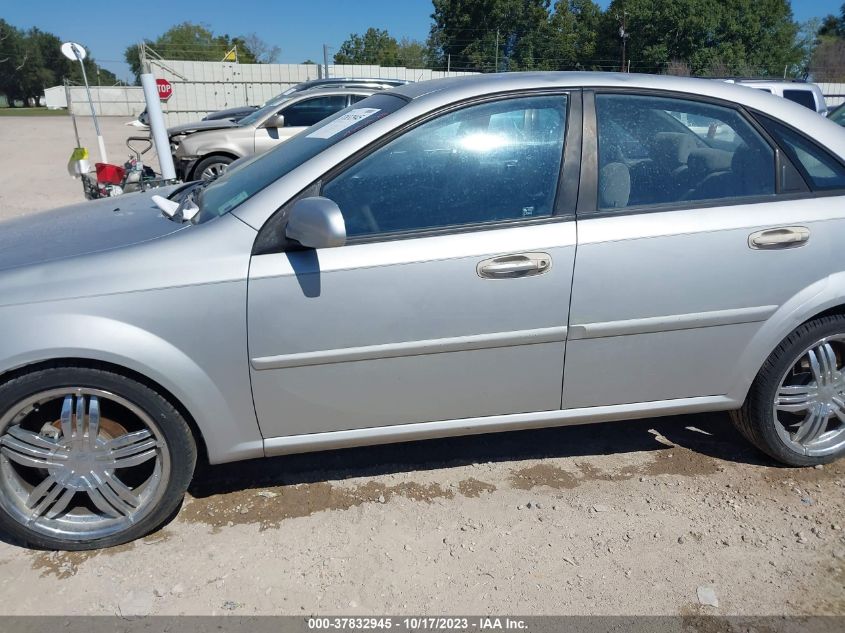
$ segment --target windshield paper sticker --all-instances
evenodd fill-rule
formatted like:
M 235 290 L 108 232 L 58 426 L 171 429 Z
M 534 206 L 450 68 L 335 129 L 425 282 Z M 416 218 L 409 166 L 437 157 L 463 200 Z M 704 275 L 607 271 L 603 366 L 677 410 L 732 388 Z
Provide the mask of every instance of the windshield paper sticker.
M 246 191 L 242 191 L 236 195 L 219 208 L 219 213 L 224 214 L 226 213 L 236 206 L 249 197 L 248 193 Z
M 380 111 L 378 108 L 358 108 L 350 111 L 319 129 L 307 135 L 308 138 L 327 139 L 343 131 L 362 120 Z

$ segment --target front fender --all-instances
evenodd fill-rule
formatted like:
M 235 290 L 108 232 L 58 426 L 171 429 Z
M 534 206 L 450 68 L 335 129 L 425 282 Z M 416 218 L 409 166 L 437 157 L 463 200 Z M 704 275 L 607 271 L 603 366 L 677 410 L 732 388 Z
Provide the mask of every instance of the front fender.
M 212 377 L 182 349 L 153 332 L 124 321 L 66 310 L 40 314 L 28 314 L 20 308 L 6 308 L 0 314 L 0 322 L 4 323 L 3 340 L 0 344 L 0 369 L 2 373 L 44 361 L 71 359 L 81 359 L 105 362 L 132 370 L 159 384 L 173 395 L 188 411 L 196 423 L 205 442 L 209 459 L 213 463 L 263 456 L 262 440 L 254 414 L 249 386 L 245 347 L 241 351 L 244 363 L 239 367 L 226 357 L 232 351 L 225 346 L 219 351 L 220 363 L 212 363 L 219 375 Z

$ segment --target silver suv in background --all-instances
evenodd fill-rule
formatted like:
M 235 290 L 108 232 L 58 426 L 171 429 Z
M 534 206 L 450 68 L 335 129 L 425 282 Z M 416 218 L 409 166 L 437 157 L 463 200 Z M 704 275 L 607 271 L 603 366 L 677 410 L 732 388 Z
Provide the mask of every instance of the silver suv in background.
M 378 90 L 401 86 L 411 82 L 407 80 L 372 78 L 358 78 L 343 77 L 339 78 L 329 78 L 310 80 L 296 84 L 268 100 L 261 106 L 243 106 L 221 110 L 210 113 L 202 119 L 203 121 L 220 120 L 228 119 L 236 122 L 261 108 L 281 103 L 289 96 L 297 92 L 319 88 L 364 88 Z
M 174 127 L 168 130 L 174 162 L 178 176 L 184 180 L 210 180 L 224 173 L 230 163 L 241 158 L 266 152 L 312 125 L 377 92 L 378 88 L 360 88 L 316 87 L 306 90 L 296 91 L 279 101 L 256 110 L 236 123 L 224 120 L 206 121 Z

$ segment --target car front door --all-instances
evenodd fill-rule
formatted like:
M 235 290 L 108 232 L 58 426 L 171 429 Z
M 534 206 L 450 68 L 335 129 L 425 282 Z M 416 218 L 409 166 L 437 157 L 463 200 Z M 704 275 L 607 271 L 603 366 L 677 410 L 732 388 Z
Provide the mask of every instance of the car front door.
M 564 409 L 700 398 L 724 398 L 726 408 L 735 405 L 735 386 L 748 384 L 758 368 L 749 371 L 739 361 L 768 318 L 803 289 L 826 276 L 831 247 L 823 224 L 832 212 L 829 202 L 813 198 L 802 178 L 748 114 L 735 107 L 684 97 L 602 93 L 595 95 L 595 108 L 585 107 L 585 117 L 596 116 L 597 137 L 585 138 L 585 180 L 598 199 L 579 202 L 578 251 L 574 279 L 563 398 Z M 584 102 L 593 104 L 589 93 Z
M 253 391 L 262 431 L 266 438 L 559 409 L 571 281 L 575 252 L 574 187 L 557 187 L 562 171 L 573 170 L 576 183 L 580 148 L 580 96 L 561 93 L 517 97 L 464 105 L 404 132 L 325 181 L 319 194 L 335 201 L 343 213 L 349 242 L 344 247 L 255 255 L 250 268 L 248 322 Z
M 259 154 L 268 151 L 280 143 L 285 141 L 309 127 L 345 108 L 349 105 L 349 95 L 329 95 L 307 98 L 282 107 L 278 113 L 284 117 L 284 123 L 282 127 L 258 127 L 255 132 L 255 153 Z

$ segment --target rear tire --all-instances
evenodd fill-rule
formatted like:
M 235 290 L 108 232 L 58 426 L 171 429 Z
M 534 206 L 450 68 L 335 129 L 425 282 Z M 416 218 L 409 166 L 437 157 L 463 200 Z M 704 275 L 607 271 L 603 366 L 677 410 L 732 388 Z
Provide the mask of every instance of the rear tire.
M 197 455 L 195 440 L 184 418 L 169 401 L 147 386 L 119 374 L 86 367 L 53 367 L 26 374 L 0 385 L 0 530 L 31 547 L 56 550 L 83 550 L 108 547 L 132 541 L 152 531 L 176 513 L 192 477 Z
M 845 455 L 845 315 L 834 315 L 809 321 L 795 330 L 772 352 L 755 379 L 743 407 L 731 413 L 734 424 L 743 435 L 763 452 L 779 461 L 792 466 L 810 466 L 832 462 Z

